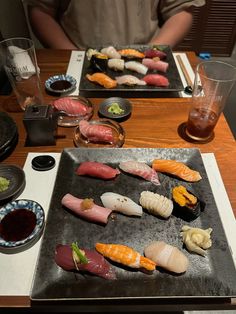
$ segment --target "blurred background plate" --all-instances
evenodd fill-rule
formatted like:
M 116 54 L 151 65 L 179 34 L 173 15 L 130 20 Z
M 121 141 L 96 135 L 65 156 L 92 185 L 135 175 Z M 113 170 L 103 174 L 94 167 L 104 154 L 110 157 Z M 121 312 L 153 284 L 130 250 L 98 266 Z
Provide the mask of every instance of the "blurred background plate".
M 10 146 L 16 136 L 17 132 L 18 133 L 16 124 L 12 118 L 6 113 L 4 112 L 0 112 L 0 155 L 6 148 Z

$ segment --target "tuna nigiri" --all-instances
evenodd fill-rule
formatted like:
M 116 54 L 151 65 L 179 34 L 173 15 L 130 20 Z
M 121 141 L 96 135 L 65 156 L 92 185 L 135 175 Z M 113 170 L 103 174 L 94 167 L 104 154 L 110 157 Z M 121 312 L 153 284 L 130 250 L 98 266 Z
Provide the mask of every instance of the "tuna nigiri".
M 101 125 L 90 124 L 89 122 L 85 120 L 81 120 L 79 123 L 79 128 L 81 133 L 88 141 L 93 142 L 102 142 L 113 143 L 114 141 L 114 137 L 112 131 L 113 130 L 109 127 Z
M 184 163 L 173 160 L 158 159 L 154 159 L 152 163 L 152 168 L 156 170 L 157 171 L 171 174 L 180 178 L 186 181 L 193 182 L 195 182 L 201 180 L 202 178 L 199 172 L 191 169 L 186 165 Z
M 150 167 L 146 164 L 142 162 L 134 161 L 127 161 L 125 162 L 121 162 L 119 165 L 120 169 L 124 171 L 125 172 L 144 178 L 146 180 L 151 182 L 156 185 L 160 185 L 159 179 L 156 171 Z
M 114 270 L 110 264 L 105 260 L 103 256 L 94 250 L 84 249 L 80 249 L 76 243 L 72 243 L 71 247 L 70 245 L 62 245 L 60 244 L 56 246 L 55 254 L 54 258 L 57 265 L 65 270 L 77 270 L 80 272 L 88 272 L 103 278 L 108 279 L 116 279 L 116 275 Z
M 106 192 L 101 195 L 101 200 L 103 204 L 106 208 L 110 208 L 111 210 L 119 212 L 129 216 L 142 216 L 142 207 L 136 203 L 131 199 L 125 196 L 116 193 L 110 192 Z
M 123 57 L 130 58 L 142 58 L 140 59 L 144 58 L 145 54 L 135 49 L 129 48 L 125 49 L 122 49 L 117 52 Z
M 96 73 L 89 75 L 91 74 L 86 74 L 86 77 L 89 81 L 97 83 L 102 86 L 109 89 L 109 88 L 113 88 L 117 86 L 117 82 L 104 73 L 96 72 Z
M 149 48 L 151 49 L 147 49 L 144 53 L 146 58 L 150 58 L 159 57 L 161 59 L 165 59 L 166 57 L 167 56 L 165 52 L 160 50 L 156 48 Z
M 152 59 L 148 58 L 144 58 L 142 61 L 142 64 L 145 65 L 148 69 L 153 70 L 162 71 L 160 72 L 166 73 L 169 66 L 170 65 L 166 62 L 162 61 L 156 61 Z
M 148 74 L 142 78 L 147 84 L 147 85 L 151 85 L 159 87 L 165 87 L 169 86 L 169 81 L 165 76 L 158 74 Z
M 69 97 L 63 97 L 56 100 L 51 102 L 51 103 L 56 109 L 60 111 L 64 111 L 68 114 L 75 115 L 86 115 L 86 114 L 91 112 L 92 111 L 92 107 L 88 107 L 78 100 L 73 99 Z
M 127 246 L 118 244 L 110 244 L 96 243 L 96 249 L 99 253 L 108 258 L 114 261 L 130 267 L 133 268 L 144 268 L 150 271 L 154 271 L 156 267 L 156 263 L 147 258 L 142 256 L 137 252 L 131 248 Z
M 119 86 L 120 85 L 126 85 L 130 86 L 139 85 L 146 85 L 146 82 L 143 81 L 132 75 L 121 75 L 123 76 L 115 77 L 115 78 Z
M 92 199 L 87 198 L 85 199 L 80 199 L 68 193 L 63 197 L 61 201 L 62 205 L 68 208 L 75 213 L 81 217 L 87 220 L 100 223 L 105 224 L 108 222 L 108 218 L 112 211 L 112 210 L 95 204 Z
M 144 250 L 144 253 L 146 257 L 152 260 L 159 266 L 172 272 L 178 273 L 182 273 L 186 271 L 189 265 L 189 261 L 187 257 L 177 248 L 162 241 L 155 241 L 147 246 Z
M 125 68 L 129 70 L 134 71 L 143 75 L 145 75 L 147 73 L 148 69 L 146 66 L 139 62 L 135 61 L 127 61 L 129 62 L 125 62 Z
M 93 177 L 95 177 L 105 179 L 112 179 L 116 177 L 121 172 L 117 169 L 115 169 L 109 166 L 99 162 L 94 162 L 88 161 L 86 162 L 82 162 L 76 170 L 76 174 L 79 175 L 87 175 Z

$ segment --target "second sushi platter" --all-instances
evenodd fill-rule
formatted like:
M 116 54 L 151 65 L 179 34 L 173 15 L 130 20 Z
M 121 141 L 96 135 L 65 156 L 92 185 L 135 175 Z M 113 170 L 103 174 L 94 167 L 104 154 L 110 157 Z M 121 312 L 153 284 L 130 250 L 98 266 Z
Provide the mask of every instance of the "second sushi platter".
M 32 301 L 94 301 L 109 300 L 122 302 L 129 299 L 139 299 L 144 304 L 155 302 L 169 303 L 171 298 L 173 302 L 183 299 L 194 299 L 219 298 L 227 298 L 236 295 L 235 269 L 218 211 L 201 157 L 200 151 L 196 149 L 169 149 L 141 148 L 137 149 L 101 148 L 75 148 L 64 150 L 61 157 L 54 189 L 48 214 L 47 222 L 35 274 L 31 296 Z M 144 249 L 151 241 L 163 241 L 176 247 L 189 258 L 189 267 L 186 272 L 179 275 L 159 268 L 150 274 L 115 263 L 111 263 L 116 275 L 116 280 L 109 280 L 78 271 L 66 271 L 60 268 L 55 262 L 55 249 L 58 244 L 64 245 L 77 242 L 80 247 L 91 250 L 103 243 L 124 244 L 143 255 Z M 114 192 L 131 198 L 134 202 L 138 203 L 140 194 L 143 190 L 161 194 L 170 199 L 172 189 L 179 184 L 185 186 L 187 190 L 198 196 L 205 204 L 205 209 L 197 218 L 190 222 L 186 222 L 184 217 L 172 214 L 167 219 L 153 215 L 144 210 L 141 217 L 133 217 L 117 213 L 111 215 L 106 224 L 95 223 L 77 215 L 62 205 L 62 200 L 70 194 L 82 199 L 86 199 L 86 206 L 90 204 L 92 198 L 95 204 L 102 206 L 101 195 L 108 196 L 106 192 Z M 183 163 L 201 174 L 201 179 L 195 182 L 188 182 L 166 173 L 159 173 L 160 185 L 126 173 L 119 167 L 128 161 L 143 162 L 150 166 L 157 159 L 174 160 Z M 212 232 L 212 245 L 205 256 L 189 253 L 183 245 L 180 232 L 187 230 L 186 224 L 194 228 L 200 228 Z M 82 175 L 78 175 L 77 168 L 85 162 L 101 162 L 117 170 L 110 180 Z

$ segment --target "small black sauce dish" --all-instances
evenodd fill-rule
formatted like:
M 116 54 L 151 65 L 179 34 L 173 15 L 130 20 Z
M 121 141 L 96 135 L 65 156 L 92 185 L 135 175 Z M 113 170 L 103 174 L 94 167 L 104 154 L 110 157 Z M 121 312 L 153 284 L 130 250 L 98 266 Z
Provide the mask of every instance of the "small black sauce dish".
M 101 116 L 106 117 L 111 119 L 120 120 L 125 120 L 129 118 L 131 114 L 132 110 L 132 106 L 130 102 L 127 99 L 119 97 L 111 97 L 106 99 L 101 103 L 100 104 L 98 111 Z M 121 111 L 120 113 L 116 113 L 111 111 L 112 106 L 118 107 Z
M 48 92 L 54 94 L 61 94 L 68 93 L 74 90 L 76 87 L 77 82 L 75 78 L 69 75 L 64 74 L 60 74 L 48 78 L 45 83 L 45 87 Z

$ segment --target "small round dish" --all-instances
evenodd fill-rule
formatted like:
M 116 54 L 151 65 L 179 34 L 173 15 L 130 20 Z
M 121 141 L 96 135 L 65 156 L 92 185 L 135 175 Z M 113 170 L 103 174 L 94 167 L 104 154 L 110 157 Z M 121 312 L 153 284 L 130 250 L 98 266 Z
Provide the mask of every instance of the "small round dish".
M 12 199 L 17 197 L 18 196 L 20 192 L 22 192 L 25 186 L 25 175 L 24 171 L 20 167 L 13 165 L 0 164 L 0 177 L 7 179 L 9 181 L 9 185 L 7 189 L 1 192 L 0 193 L 0 204 L 6 203 L 7 202 Z
M 45 83 L 45 86 L 46 90 L 52 93 L 60 93 L 58 94 L 64 93 L 68 93 L 72 91 L 76 88 L 76 83 L 77 83 L 75 78 L 69 75 L 64 74 L 60 74 L 48 78 Z
M 28 248 L 31 243 L 35 243 L 36 240 L 38 240 L 42 232 L 45 222 L 45 214 L 43 209 L 40 204 L 32 200 L 24 199 L 18 199 L 20 200 L 15 200 L 6 204 L 4 207 L 0 208 L 0 251 L 5 252 L 11 251 L 13 252 Z M 28 214 L 30 212 L 35 214 L 36 219 L 31 233 L 25 238 L 21 240 L 17 241 L 8 241 L 4 239 L 2 233 L 4 229 L 5 234 L 7 233 L 6 226 L 2 226 L 4 218 L 9 214 L 11 215 L 17 213 L 18 215 L 21 210 L 25 210 Z M 17 233 L 23 227 L 32 227 L 27 225 L 29 219 L 25 220 L 22 216 L 18 221 L 18 228 Z M 13 227 L 8 224 L 8 227 L 11 228 Z M 11 220 L 14 224 L 14 220 Z
M 124 130 L 120 124 L 114 121 L 107 119 L 100 119 L 96 120 L 85 121 L 86 123 L 82 120 L 78 127 L 75 130 L 74 138 L 74 142 L 77 147 L 105 147 L 118 148 L 123 146 L 125 139 L 125 134 Z M 109 140 L 107 137 L 108 133 L 110 137 Z M 107 140 L 103 140 L 103 139 L 105 135 L 106 139 Z M 87 133 L 85 135 L 84 129 Z
M 93 115 L 94 111 L 94 107 L 92 103 L 87 98 L 80 96 L 65 96 L 57 99 L 51 102 L 51 105 L 53 105 L 55 109 L 59 111 L 58 116 L 57 124 L 60 126 L 67 127 L 72 127 L 77 126 L 82 119 L 85 120 L 89 120 Z
M 131 113 L 132 109 L 132 105 L 131 104 L 127 99 L 119 97 L 112 97 L 105 99 L 101 104 L 100 102 L 99 111 L 99 112 L 102 116 L 113 119 L 122 119 L 128 117 Z M 120 113 L 116 112 L 111 112 L 111 110 L 113 107 L 117 108 L 117 107 L 121 109 L 121 111 Z

